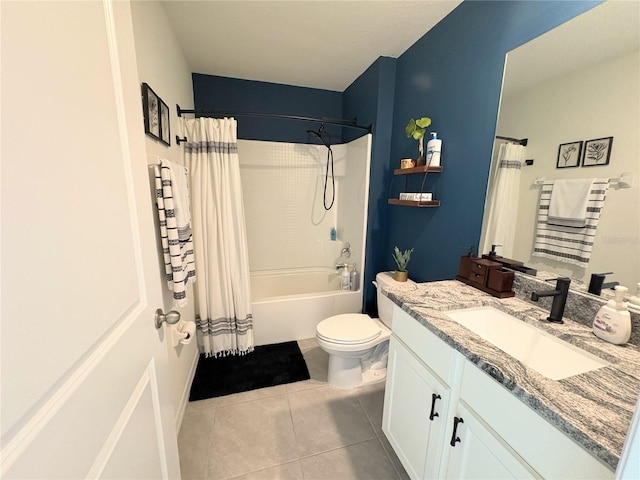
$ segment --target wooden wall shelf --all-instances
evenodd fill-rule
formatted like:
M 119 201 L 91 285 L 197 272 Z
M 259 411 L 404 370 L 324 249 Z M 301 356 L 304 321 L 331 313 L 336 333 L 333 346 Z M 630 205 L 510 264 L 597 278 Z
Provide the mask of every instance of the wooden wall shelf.
M 418 174 L 419 173 L 433 172 L 435 173 L 444 171 L 442 166 L 430 166 L 422 165 L 424 166 L 419 166 L 411 168 L 401 169 L 394 169 L 394 175 Z
M 403 169 L 394 169 L 394 176 L 398 175 L 421 174 L 426 175 L 428 172 L 437 173 L 444 171 L 442 166 L 429 166 L 424 165 L 416 167 Z M 428 207 L 440 207 L 440 200 L 426 201 L 420 201 L 402 200 L 391 198 L 388 200 L 388 204 L 423 208 Z
M 406 200 L 392 199 L 388 199 L 388 204 L 395 205 L 407 206 L 424 208 L 425 207 L 440 207 L 440 200 L 430 201 L 414 201 Z

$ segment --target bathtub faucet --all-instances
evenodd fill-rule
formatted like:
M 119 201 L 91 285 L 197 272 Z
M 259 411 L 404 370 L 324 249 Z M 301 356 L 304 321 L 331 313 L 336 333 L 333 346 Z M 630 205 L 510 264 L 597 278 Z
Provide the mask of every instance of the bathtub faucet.
M 349 242 L 345 242 L 340 254 L 341 258 L 343 255 L 347 258 L 349 258 L 351 254 L 351 247 Z
M 349 269 L 348 268 L 353 266 L 356 264 L 346 263 L 336 263 L 335 268 L 337 270 L 338 270 L 345 268 Z

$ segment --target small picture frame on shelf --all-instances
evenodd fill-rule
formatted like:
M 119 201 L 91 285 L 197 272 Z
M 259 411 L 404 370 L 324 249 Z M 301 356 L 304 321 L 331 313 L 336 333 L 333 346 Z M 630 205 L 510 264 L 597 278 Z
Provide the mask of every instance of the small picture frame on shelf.
M 609 164 L 613 140 L 613 136 L 607 137 L 586 141 L 582 161 L 582 167 L 593 166 L 601 166 Z
M 142 95 L 144 119 L 145 133 L 149 136 L 157 140 L 160 140 L 160 120 L 159 105 L 160 99 L 147 83 L 142 83 Z
M 561 168 L 578 167 L 580 164 L 581 155 L 582 153 L 583 141 L 569 142 L 571 143 L 560 144 L 559 148 L 556 168 Z
M 160 130 L 160 141 L 169 147 L 171 145 L 170 136 L 170 112 L 169 108 L 163 100 L 159 99 L 159 108 Z

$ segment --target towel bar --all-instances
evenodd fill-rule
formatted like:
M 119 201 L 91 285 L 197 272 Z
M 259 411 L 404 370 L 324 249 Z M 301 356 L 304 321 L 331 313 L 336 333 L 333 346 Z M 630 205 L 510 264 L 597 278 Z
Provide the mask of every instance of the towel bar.
M 633 172 L 624 172 L 619 177 L 609 178 L 609 186 L 613 188 L 631 188 L 633 184 L 634 176 Z M 532 184 L 532 185 L 537 187 L 542 186 L 546 179 L 545 177 L 537 177 Z
M 159 156 L 157 155 L 147 154 L 147 159 L 148 167 L 159 166 L 161 165 L 161 161 Z
M 624 188 L 631 188 L 633 184 L 634 176 L 633 172 L 623 172 L 620 177 L 614 178 L 610 178 L 609 183 L 611 187 Z

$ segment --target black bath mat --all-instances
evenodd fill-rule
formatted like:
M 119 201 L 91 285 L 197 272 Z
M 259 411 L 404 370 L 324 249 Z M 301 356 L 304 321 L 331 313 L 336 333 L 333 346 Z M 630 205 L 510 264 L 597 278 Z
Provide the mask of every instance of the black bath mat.
M 205 358 L 204 354 L 200 355 L 193 382 L 190 392 L 190 401 L 200 400 L 272 386 L 310 379 L 309 371 L 296 341 L 254 347 L 254 352 L 240 356 L 230 356 L 218 358 Z

